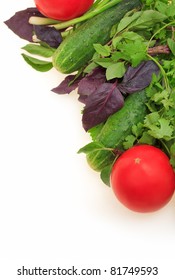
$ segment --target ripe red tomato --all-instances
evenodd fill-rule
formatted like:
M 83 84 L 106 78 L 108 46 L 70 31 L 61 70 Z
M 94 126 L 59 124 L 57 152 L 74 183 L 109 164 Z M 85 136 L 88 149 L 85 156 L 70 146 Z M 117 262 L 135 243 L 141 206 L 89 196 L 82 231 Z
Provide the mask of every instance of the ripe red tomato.
M 111 176 L 111 185 L 115 195 L 121 203 L 131 210 L 139 212 L 152 212 L 157 210 L 163 207 L 169 202 L 173 195 L 175 188 L 175 172 L 170 164 L 169 159 L 164 152 L 157 148 L 153 146 L 149 145 L 139 145 L 131 148 L 123 153 L 116 161 L 112 169 Z
M 95 0 L 34 0 L 36 5 L 36 6 L 41 13 L 47 17 L 58 20 L 65 21 L 63 20 L 68 20 L 73 18 L 81 16 L 84 13 L 90 8 L 94 1 Z

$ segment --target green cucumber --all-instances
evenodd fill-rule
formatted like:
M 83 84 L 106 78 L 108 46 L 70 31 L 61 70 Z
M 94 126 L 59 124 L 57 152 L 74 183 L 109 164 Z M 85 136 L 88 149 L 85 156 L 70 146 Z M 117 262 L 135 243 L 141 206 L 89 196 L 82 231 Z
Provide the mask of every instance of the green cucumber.
M 124 140 L 132 131 L 132 126 L 144 121 L 143 120 L 148 112 L 146 104 L 147 98 L 145 91 L 144 90 L 139 92 L 131 94 L 126 98 L 124 106 L 120 110 L 109 117 L 104 125 L 101 129 L 99 133 L 94 140 L 94 142 L 102 144 L 105 149 L 91 151 L 87 153 L 86 157 L 89 164 L 91 168 L 97 171 L 102 171 L 102 169 L 111 164 L 112 164 L 116 157 L 114 153 L 113 154 L 113 149 L 123 149 L 122 144 Z M 83 152 L 83 147 L 82 150 Z
M 67 74 L 78 70 L 87 64 L 92 57 L 95 51 L 93 44 L 98 43 L 103 45 L 107 43 L 110 39 L 110 32 L 113 25 L 118 23 L 129 10 L 140 7 L 141 4 L 139 0 L 123 0 L 118 4 L 99 14 L 88 20 L 75 29 L 71 34 L 66 37 L 60 45 L 55 52 L 53 56 L 53 65 L 59 72 Z

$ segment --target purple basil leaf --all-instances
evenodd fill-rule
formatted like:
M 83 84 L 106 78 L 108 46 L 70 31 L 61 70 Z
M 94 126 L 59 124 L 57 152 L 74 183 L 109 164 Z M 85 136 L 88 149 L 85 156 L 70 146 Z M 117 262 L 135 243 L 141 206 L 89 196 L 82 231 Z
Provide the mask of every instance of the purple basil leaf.
M 115 83 L 104 83 L 94 92 L 90 95 L 87 98 L 85 107 L 83 111 L 83 115 L 82 120 L 83 126 L 86 131 L 93 127 L 94 126 L 103 122 L 107 120 L 108 117 L 117 111 L 122 107 L 124 103 L 124 99 L 122 95 L 118 89 Z
M 57 48 L 60 44 L 62 41 L 62 37 L 60 32 L 53 27 L 43 26 L 39 25 L 35 25 L 33 26 L 34 30 L 35 34 L 36 34 L 37 38 L 43 42 L 47 43 L 50 47 L 55 48 Z
M 68 75 L 57 87 L 52 89 L 52 91 L 58 94 L 68 94 L 74 90 L 78 87 L 78 84 L 81 78 L 81 76 L 76 79 L 75 80 L 76 75 Z
M 79 101 L 86 104 L 86 101 L 89 95 L 90 95 L 95 91 L 96 91 L 98 87 L 106 81 L 105 70 L 102 68 L 96 68 L 89 74 L 87 74 L 84 78 L 83 77 L 79 83 L 78 87 Z
M 118 86 L 118 88 L 122 93 L 126 94 L 126 93 L 130 94 L 143 89 L 147 87 L 151 82 L 153 73 L 157 75 L 159 74 L 159 67 L 152 61 L 144 61 L 146 62 L 142 62 L 139 66 L 135 67 L 134 68 L 130 66 L 126 72 L 122 81 Z
M 4 22 L 8 27 L 10 29 L 18 36 L 23 39 L 28 40 L 26 41 L 32 42 L 33 29 L 33 25 L 29 24 L 29 18 L 32 16 L 38 16 L 43 17 L 43 15 L 34 7 L 30 8 L 28 8 L 24 10 L 16 12 L 12 17 Z

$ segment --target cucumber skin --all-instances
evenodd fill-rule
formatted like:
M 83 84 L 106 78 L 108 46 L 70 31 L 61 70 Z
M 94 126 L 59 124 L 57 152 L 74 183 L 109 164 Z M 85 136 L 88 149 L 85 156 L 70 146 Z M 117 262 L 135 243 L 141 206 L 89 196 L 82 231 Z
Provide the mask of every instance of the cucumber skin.
M 63 41 L 57 49 L 53 55 L 53 60 L 52 58 L 53 65 L 60 73 L 68 74 L 78 70 L 82 67 L 86 65 L 92 57 L 95 52 L 93 45 L 95 43 L 99 43 L 103 45 L 107 43 L 110 39 L 110 32 L 113 25 L 119 22 L 126 13 L 132 9 L 137 8 L 141 6 L 140 0 L 133 0 L 135 1 L 128 0 L 124 0 L 115 6 L 88 20 L 81 25 L 67 37 Z
M 145 90 L 139 92 L 131 94 L 126 98 L 124 106 L 117 112 L 110 116 L 106 122 L 101 130 L 99 135 L 97 136 L 95 140 L 103 144 L 107 148 L 122 149 L 122 143 L 125 138 L 132 132 L 132 126 L 138 123 L 143 121 L 147 113 L 148 113 L 146 103 L 147 99 Z M 90 153 L 86 155 L 87 161 L 91 168 L 97 171 L 101 171 L 105 167 L 115 160 L 115 155 L 111 152 L 104 150 L 98 151 Z

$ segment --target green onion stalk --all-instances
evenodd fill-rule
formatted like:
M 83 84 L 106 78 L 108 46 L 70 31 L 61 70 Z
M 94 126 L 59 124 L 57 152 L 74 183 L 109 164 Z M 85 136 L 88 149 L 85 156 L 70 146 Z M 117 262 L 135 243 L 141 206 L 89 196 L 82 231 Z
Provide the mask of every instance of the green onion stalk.
M 81 16 L 67 21 L 60 21 L 49 18 L 45 18 L 41 17 L 33 16 L 29 18 L 29 23 L 33 25 L 48 25 L 53 26 L 58 30 L 65 29 L 69 27 L 87 20 L 99 14 L 121 2 L 121 0 L 96 0 L 93 4 L 91 8 L 85 13 Z

